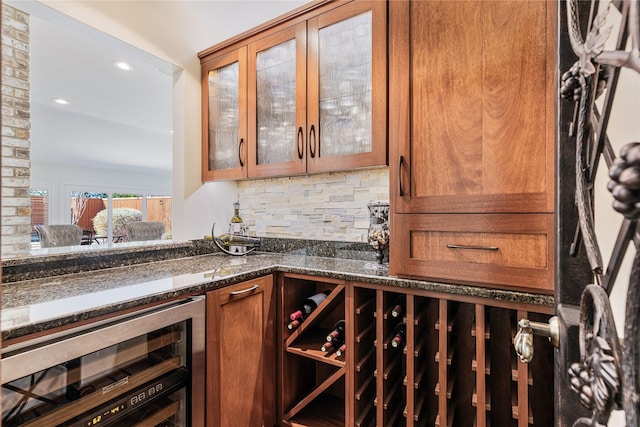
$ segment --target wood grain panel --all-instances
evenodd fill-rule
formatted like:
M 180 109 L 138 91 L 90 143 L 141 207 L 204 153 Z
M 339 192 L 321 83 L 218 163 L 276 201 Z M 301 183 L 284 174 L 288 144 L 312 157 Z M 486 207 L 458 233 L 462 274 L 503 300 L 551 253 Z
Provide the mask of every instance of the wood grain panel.
M 225 426 L 248 425 L 272 425 L 275 419 L 274 411 L 275 405 L 275 364 L 273 344 L 273 327 L 274 317 L 272 296 L 273 284 L 272 275 L 207 293 L 207 425 Z
M 452 2 L 427 1 L 411 3 L 411 37 L 410 56 L 412 75 L 411 134 L 414 142 L 411 163 L 412 176 L 410 193 L 416 197 L 445 195 L 478 194 L 482 192 L 482 121 L 482 38 L 472 29 L 482 27 L 481 2 L 458 1 Z
M 405 277 L 418 277 L 456 283 L 471 283 L 493 287 L 512 288 L 547 293 L 553 292 L 553 267 L 554 223 L 552 214 L 420 214 L 412 215 L 404 214 L 393 216 L 395 235 L 390 258 L 390 274 Z M 469 244 L 481 246 L 498 246 L 498 251 L 448 249 L 446 244 Z
M 548 57 L 546 49 L 546 2 L 488 2 L 482 2 L 484 18 L 482 35 L 483 39 L 483 143 L 483 194 L 516 193 L 539 193 L 550 187 L 545 178 L 545 154 L 549 144 L 553 144 L 553 140 L 547 141 L 545 137 L 546 126 L 554 126 L 546 123 L 545 87 L 554 81 L 547 82 L 545 78 Z
M 525 233 L 521 234 L 499 233 L 477 233 L 416 231 L 411 233 L 411 257 L 415 258 L 438 261 L 453 261 L 518 267 L 543 268 L 547 267 L 547 240 L 546 233 L 541 234 Z M 453 244 L 463 247 L 461 248 L 452 248 L 447 246 Z M 483 248 L 497 248 L 496 250 Z
M 553 54 L 555 30 L 551 3 L 540 1 L 410 1 L 398 0 L 390 3 L 389 133 L 390 149 L 390 190 L 394 213 L 510 213 L 553 212 L 554 141 L 553 128 L 554 94 Z

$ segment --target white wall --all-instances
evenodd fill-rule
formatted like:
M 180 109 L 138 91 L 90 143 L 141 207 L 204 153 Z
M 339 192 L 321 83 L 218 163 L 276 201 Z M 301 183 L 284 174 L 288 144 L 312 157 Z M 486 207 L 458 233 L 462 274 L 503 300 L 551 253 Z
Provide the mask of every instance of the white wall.
M 620 150 L 625 144 L 640 140 L 640 74 L 629 69 L 622 69 L 617 88 L 607 133 L 612 144 L 616 156 L 620 155 Z M 606 188 L 608 181 L 608 168 L 602 159 L 598 172 L 595 184 L 595 219 L 596 233 L 601 250 L 605 269 L 612 253 L 623 216 L 612 209 L 613 197 Z M 610 298 L 618 334 L 623 336 L 626 295 L 631 267 L 636 250 L 630 245 L 612 293 Z M 615 49 L 616 36 L 619 28 L 620 14 L 612 8 L 608 15 L 608 22 L 615 27 L 607 43 L 607 49 Z M 602 102 L 604 95 L 598 101 L 599 106 Z M 627 50 L 631 49 L 630 39 Z
M 232 214 L 232 202 L 237 197 L 236 182 L 202 184 L 200 179 L 201 149 L 201 113 L 200 66 L 197 52 L 300 6 L 307 2 L 298 0 L 278 1 L 273 0 L 253 1 L 238 0 L 232 1 L 62 1 L 57 0 L 42 2 L 53 8 L 134 46 L 181 67 L 183 71 L 175 76 L 173 95 L 174 116 L 173 203 L 173 235 L 176 240 L 199 238 L 210 232 L 212 222 L 227 223 Z

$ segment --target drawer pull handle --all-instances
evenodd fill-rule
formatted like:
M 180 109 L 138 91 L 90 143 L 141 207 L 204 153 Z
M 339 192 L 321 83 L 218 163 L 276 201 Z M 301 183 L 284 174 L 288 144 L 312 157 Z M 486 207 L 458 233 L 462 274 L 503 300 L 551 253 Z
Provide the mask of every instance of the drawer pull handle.
M 259 285 L 255 285 L 251 287 L 240 291 L 234 291 L 230 292 L 230 296 L 236 296 L 254 291 L 254 290 L 258 289 Z
M 447 244 L 447 248 L 454 249 L 464 249 L 477 250 L 498 251 L 500 247 L 494 246 L 483 246 L 463 245 L 451 244 Z

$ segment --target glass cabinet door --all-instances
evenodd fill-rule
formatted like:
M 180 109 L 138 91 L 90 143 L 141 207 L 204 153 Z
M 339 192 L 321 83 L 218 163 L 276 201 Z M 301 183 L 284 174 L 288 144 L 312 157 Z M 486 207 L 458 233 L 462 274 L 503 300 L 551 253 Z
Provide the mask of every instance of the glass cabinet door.
M 308 29 L 309 44 L 307 104 L 309 133 L 308 154 L 308 172 L 335 170 L 386 164 L 386 6 L 384 2 L 374 1 L 370 2 L 354 2 L 320 15 L 309 20 Z
M 207 107 L 203 109 L 203 136 L 202 175 L 203 181 L 231 179 L 237 179 L 246 177 L 247 144 L 246 123 L 246 46 L 235 51 L 202 64 L 203 92 L 204 101 Z
M 251 143 L 249 150 L 249 177 L 256 177 L 302 173 L 306 170 L 306 111 L 305 107 L 306 79 L 306 24 L 302 23 L 271 35 L 249 45 L 248 70 L 248 89 L 250 104 L 248 113 L 249 139 Z

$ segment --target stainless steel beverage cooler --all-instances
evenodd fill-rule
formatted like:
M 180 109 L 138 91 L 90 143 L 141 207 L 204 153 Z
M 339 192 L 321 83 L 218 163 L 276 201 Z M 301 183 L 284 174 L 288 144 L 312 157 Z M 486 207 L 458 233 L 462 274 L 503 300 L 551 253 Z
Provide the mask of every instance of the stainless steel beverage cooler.
M 153 426 L 172 427 L 183 426 L 204 427 L 204 354 L 205 298 L 191 298 L 126 315 L 10 346 L 2 351 L 2 423 L 3 427 L 26 426 L 50 427 L 57 426 L 85 427 L 96 426 Z

